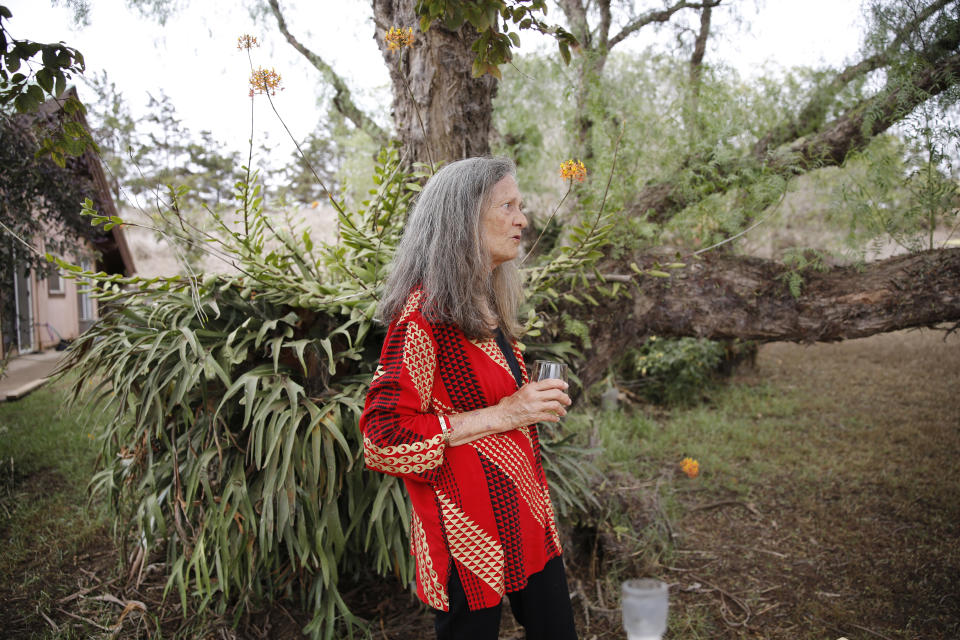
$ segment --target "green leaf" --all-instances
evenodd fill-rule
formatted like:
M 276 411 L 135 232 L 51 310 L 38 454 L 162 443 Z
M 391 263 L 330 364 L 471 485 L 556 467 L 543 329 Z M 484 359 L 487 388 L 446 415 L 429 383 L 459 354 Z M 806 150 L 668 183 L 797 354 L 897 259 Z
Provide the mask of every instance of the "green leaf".
M 86 135 L 86 131 L 80 123 L 75 121 L 65 121 L 63 124 L 63 129 L 66 134 L 75 138 L 81 138 Z
M 327 338 L 322 338 L 320 343 L 327 355 L 328 359 L 328 372 L 330 375 L 334 375 L 336 371 L 336 366 L 331 341 Z
M 29 85 L 26 90 L 30 97 L 38 104 L 44 102 L 44 95 L 42 90 L 39 86 L 35 85 Z
M 42 49 L 42 62 L 45 68 L 54 68 L 60 66 L 67 66 L 66 64 L 62 65 L 59 62 L 57 58 L 57 47 L 52 45 L 45 45 Z
M 38 105 L 38 101 L 28 93 L 18 94 L 14 100 L 14 108 L 20 113 L 28 113 L 34 111 Z
M 36 80 L 42 89 L 48 93 L 52 93 L 53 89 L 53 78 L 51 72 L 45 68 L 38 71 L 35 77 Z

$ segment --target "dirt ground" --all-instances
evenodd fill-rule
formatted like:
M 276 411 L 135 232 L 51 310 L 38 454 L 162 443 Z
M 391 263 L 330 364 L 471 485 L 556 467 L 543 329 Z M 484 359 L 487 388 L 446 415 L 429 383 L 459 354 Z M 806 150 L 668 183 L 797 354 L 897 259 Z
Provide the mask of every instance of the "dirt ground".
M 774 344 L 761 347 L 755 365 L 736 372 L 732 384 L 767 386 L 802 398 L 806 414 L 796 433 L 784 434 L 783 445 L 799 449 L 764 485 L 677 493 L 681 517 L 671 524 L 675 548 L 661 564 L 647 568 L 670 583 L 672 615 L 666 639 L 820 639 L 955 640 L 960 637 L 960 479 L 956 472 L 960 451 L 960 336 L 926 331 L 906 331 L 832 344 L 812 345 Z M 623 638 L 619 613 L 609 591 L 595 590 L 586 568 L 571 557 L 569 577 L 582 640 Z M 381 638 L 399 639 L 429 637 L 432 620 L 406 598 L 367 593 L 366 612 L 379 620 Z M 524 635 L 506 611 L 500 638 L 518 640 Z M 764 456 L 762 450 L 744 456 Z
M 684 533 L 677 564 L 669 569 L 675 605 L 712 623 L 715 638 L 887 638 L 928 640 L 960 638 L 960 481 L 956 472 L 960 451 L 960 336 L 927 331 L 908 331 L 840 343 L 809 346 L 774 344 L 761 348 L 755 369 L 739 373 L 735 380 L 747 384 L 769 382 L 782 389 L 798 388 L 809 400 L 813 428 L 809 433 L 811 456 L 745 496 L 713 496 L 707 505 L 691 499 L 677 528 Z
M 840 343 L 809 346 L 778 344 L 761 347 L 755 366 L 735 373 L 732 384 L 763 387 L 802 398 L 803 423 L 782 438 L 782 446 L 796 449 L 796 455 L 776 454 L 786 462 L 762 482 L 736 488 L 719 484 L 707 489 L 677 493 L 672 525 L 673 548 L 649 569 L 671 584 L 671 625 L 666 639 L 824 639 L 951 640 L 960 638 L 960 446 L 960 334 L 944 340 L 942 331 L 907 331 Z M 0 637 L 51 637 L 51 627 L 76 625 L 77 617 L 97 617 L 88 599 L 82 608 L 77 593 L 98 594 L 114 577 L 116 554 L 105 531 L 101 540 L 62 558 L 50 575 L 34 575 L 31 582 L 0 587 L 5 621 Z M 373 638 L 395 640 L 432 637 L 432 616 L 408 595 L 397 593 L 394 581 L 343 587 L 348 604 L 363 618 L 375 620 Z M 582 640 L 623 638 L 617 605 L 591 582 L 583 565 L 575 561 L 575 542 L 568 544 L 574 600 Z M 306 620 L 279 608 L 244 625 L 246 631 L 216 630 L 222 638 L 294 638 Z M 501 638 L 515 640 L 524 636 L 505 611 Z M 52 621 L 37 616 L 37 599 L 53 599 Z M 142 633 L 129 636 L 86 627 L 101 637 L 143 637 Z M 745 458 L 768 455 L 763 450 L 744 453 Z M 23 577 L 32 574 L 30 566 L 16 568 Z M 155 576 L 153 588 L 162 590 L 162 579 Z

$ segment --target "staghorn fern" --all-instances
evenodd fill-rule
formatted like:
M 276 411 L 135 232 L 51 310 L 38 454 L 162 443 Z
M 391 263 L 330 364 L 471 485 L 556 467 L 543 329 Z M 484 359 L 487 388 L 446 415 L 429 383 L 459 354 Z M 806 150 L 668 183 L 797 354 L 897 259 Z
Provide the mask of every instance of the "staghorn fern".
M 315 637 L 333 638 L 341 622 L 360 625 L 339 594 L 339 577 L 373 568 L 381 575 L 394 574 L 406 585 L 413 577 L 413 564 L 408 551 L 409 502 L 398 479 L 364 470 L 358 422 L 367 385 L 376 365 L 384 330 L 373 322 L 379 289 L 403 228 L 407 209 L 423 174 L 403 172 L 396 148 L 381 151 L 370 198 L 351 214 L 338 207 L 339 244 L 315 246 L 307 232 L 278 230 L 262 209 L 257 187 L 237 185 L 245 232 L 237 232 L 217 216 L 220 233 L 214 235 L 179 223 L 165 229 L 181 242 L 199 245 L 235 266 L 237 274 L 145 279 L 93 274 L 59 261 L 72 277 L 86 283 L 106 311 L 101 319 L 72 345 L 63 368 L 76 371 L 73 400 L 98 404 L 105 416 L 94 428 L 102 447 L 102 467 L 92 480 L 92 489 L 107 496 L 124 530 L 132 526 L 142 553 L 166 545 L 167 591 L 178 594 L 183 610 L 243 610 L 259 601 L 298 595 L 313 619 L 304 631 Z M 586 479 L 590 468 L 577 448 L 545 437 L 544 451 L 559 513 L 572 515 L 591 501 Z M 531 271 L 532 282 L 557 287 L 562 272 L 587 268 L 606 229 L 595 221 L 578 232 L 577 243 Z M 99 216 L 86 205 L 95 224 L 123 224 L 122 220 Z M 177 217 L 176 190 L 171 190 L 171 212 Z

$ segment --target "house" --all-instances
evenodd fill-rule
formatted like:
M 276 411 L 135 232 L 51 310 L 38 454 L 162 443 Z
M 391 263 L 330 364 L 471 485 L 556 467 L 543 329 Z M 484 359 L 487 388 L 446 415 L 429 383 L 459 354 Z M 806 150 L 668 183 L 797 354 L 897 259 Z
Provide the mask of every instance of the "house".
M 82 291 L 76 282 L 65 278 L 53 268 L 46 273 L 17 268 L 11 282 L 0 282 L 0 354 L 1 358 L 64 345 L 91 326 L 98 316 L 97 302 Z M 64 260 L 98 271 L 127 275 L 134 274 L 134 266 L 122 227 L 118 225 L 107 232 L 97 232 L 90 238 L 78 242 L 72 255 L 61 256 Z M 81 187 L 103 215 L 116 216 L 117 210 L 101 162 L 96 154 L 89 149 L 71 165 Z M 55 118 L 60 105 L 52 99 L 39 108 L 38 113 L 22 118 L 23 126 L 32 127 L 38 120 Z M 89 130 L 83 112 L 71 116 Z M 4 242 L 4 250 L 12 250 L 16 265 L 16 249 L 13 243 Z M 75 88 L 69 88 L 65 95 L 76 97 Z M 44 252 L 44 246 L 36 246 L 39 251 Z M 0 229 L 0 238 L 6 234 Z

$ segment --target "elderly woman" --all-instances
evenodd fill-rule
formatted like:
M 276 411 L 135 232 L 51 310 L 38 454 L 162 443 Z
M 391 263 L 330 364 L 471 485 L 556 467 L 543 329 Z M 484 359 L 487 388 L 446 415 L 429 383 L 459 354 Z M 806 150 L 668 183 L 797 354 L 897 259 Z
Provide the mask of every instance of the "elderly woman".
M 522 295 L 516 262 L 525 221 L 512 161 L 500 158 L 472 158 L 446 165 L 428 181 L 414 205 L 378 312 L 389 328 L 361 419 L 367 467 L 403 478 L 412 502 L 411 551 L 415 558 L 417 595 L 435 611 L 438 639 L 497 638 L 504 594 L 510 599 L 513 614 L 525 628 L 529 639 L 563 640 L 576 637 L 555 519 L 542 464 L 536 422 L 557 422 L 570 404 L 566 383 L 557 379 L 529 383 L 517 342 L 517 309 Z

